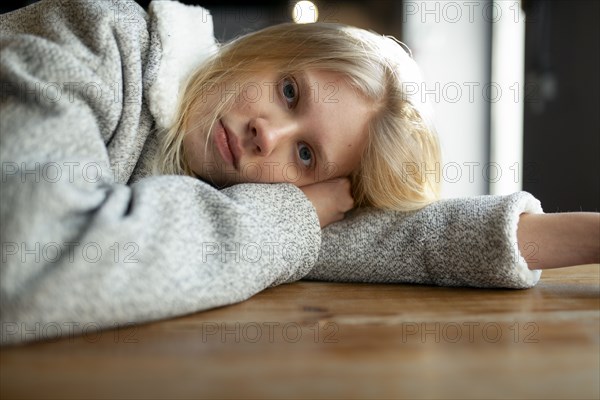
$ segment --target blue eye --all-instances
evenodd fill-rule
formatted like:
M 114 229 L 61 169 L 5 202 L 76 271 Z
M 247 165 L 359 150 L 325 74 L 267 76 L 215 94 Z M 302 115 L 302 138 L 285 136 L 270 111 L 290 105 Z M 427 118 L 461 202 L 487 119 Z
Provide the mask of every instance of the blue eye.
M 300 143 L 298 147 L 298 155 L 301 161 L 306 167 L 310 167 L 313 163 L 313 155 L 311 150 L 306 144 L 302 143 Z
M 288 104 L 288 108 L 293 108 L 296 104 L 298 100 L 298 91 L 296 83 L 291 77 L 285 77 L 281 82 L 281 91 L 283 96 L 285 100 Z

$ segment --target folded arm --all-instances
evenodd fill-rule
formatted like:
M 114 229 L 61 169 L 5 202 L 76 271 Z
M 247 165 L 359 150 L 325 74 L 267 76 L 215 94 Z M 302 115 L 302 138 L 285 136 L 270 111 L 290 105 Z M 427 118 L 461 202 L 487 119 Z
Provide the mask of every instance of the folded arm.
M 270 286 L 299 279 L 315 264 L 320 243 L 320 229 L 316 212 L 301 190 L 290 184 L 268 185 L 239 185 L 220 191 L 190 176 L 151 176 L 126 186 L 127 173 L 115 171 L 115 154 L 134 162 L 152 121 L 138 88 L 144 84 L 143 77 L 148 71 L 148 36 L 142 9 L 138 23 L 131 25 L 111 17 L 110 2 L 77 2 L 61 7 L 62 2 L 39 2 L 14 14 L 1 16 L 0 55 L 0 121 L 2 178 L 0 184 L 0 232 L 2 251 L 0 274 L 0 319 L 2 330 L 0 344 L 36 340 L 45 327 L 53 323 L 75 335 L 85 327 L 96 329 L 166 318 L 241 301 Z M 81 23 L 80 19 L 88 15 L 87 5 L 101 8 L 94 25 Z M 65 91 L 72 83 L 98 88 L 98 92 Z M 115 100 L 114 87 L 122 91 Z M 54 18 L 38 18 L 52 12 Z
M 418 211 L 404 213 L 385 211 L 367 208 L 353 211 L 346 219 L 326 227 L 322 233 L 322 243 L 317 264 L 306 277 L 307 279 L 355 282 L 395 282 L 433 284 L 447 286 L 526 288 L 536 284 L 542 272 L 538 270 L 530 270 L 521 252 L 517 234 L 519 216 L 524 213 L 541 214 L 542 210 L 538 200 L 525 191 L 506 196 L 482 196 L 438 201 Z

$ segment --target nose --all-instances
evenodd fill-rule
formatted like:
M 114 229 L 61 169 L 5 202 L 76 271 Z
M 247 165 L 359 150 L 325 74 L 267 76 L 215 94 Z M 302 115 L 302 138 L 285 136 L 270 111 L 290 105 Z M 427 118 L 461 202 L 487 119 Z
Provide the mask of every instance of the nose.
M 254 149 L 257 154 L 264 157 L 269 156 L 278 146 L 280 144 L 292 137 L 296 128 L 292 123 L 283 121 L 276 124 L 261 117 L 250 119 L 249 127 L 251 135 L 252 144 L 254 145 Z

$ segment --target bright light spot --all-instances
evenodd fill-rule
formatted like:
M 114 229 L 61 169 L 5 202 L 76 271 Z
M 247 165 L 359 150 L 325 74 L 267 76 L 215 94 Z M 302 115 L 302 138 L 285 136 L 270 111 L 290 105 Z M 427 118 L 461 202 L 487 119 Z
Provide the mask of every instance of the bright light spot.
M 294 22 L 299 23 L 313 23 L 317 21 L 318 17 L 318 10 L 315 4 L 310 1 L 298 1 L 295 5 L 292 11 L 292 17 Z

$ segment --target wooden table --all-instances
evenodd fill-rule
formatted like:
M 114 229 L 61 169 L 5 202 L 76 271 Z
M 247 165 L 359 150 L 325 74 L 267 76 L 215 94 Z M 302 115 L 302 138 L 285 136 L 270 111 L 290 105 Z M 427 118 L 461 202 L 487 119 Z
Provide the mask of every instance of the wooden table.
M 1 398 L 199 398 L 247 397 L 258 398 L 313 397 L 362 398 L 600 398 L 600 264 L 544 272 L 540 283 L 530 290 L 493 290 L 446 288 L 413 285 L 341 284 L 302 281 L 269 289 L 243 303 L 170 320 L 45 343 L 2 349 L 0 358 Z

